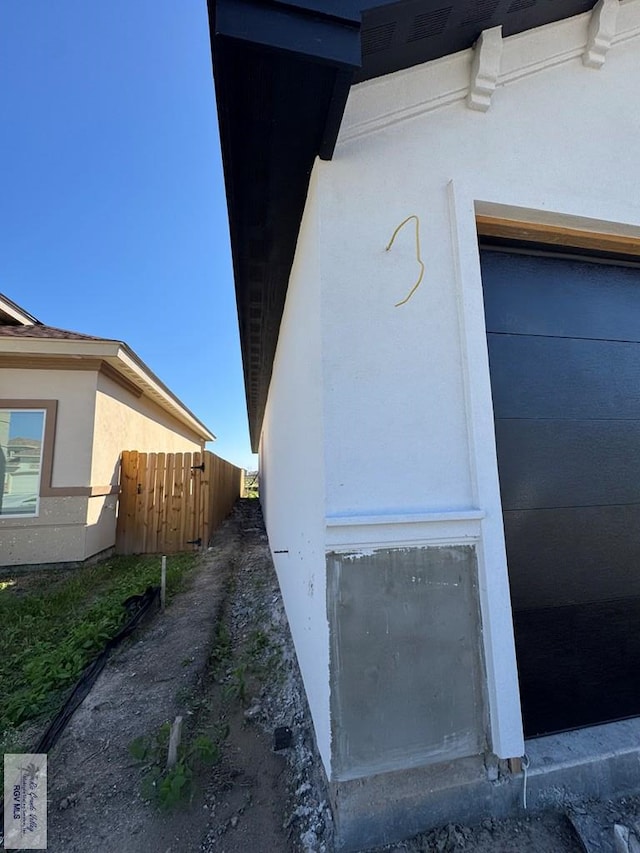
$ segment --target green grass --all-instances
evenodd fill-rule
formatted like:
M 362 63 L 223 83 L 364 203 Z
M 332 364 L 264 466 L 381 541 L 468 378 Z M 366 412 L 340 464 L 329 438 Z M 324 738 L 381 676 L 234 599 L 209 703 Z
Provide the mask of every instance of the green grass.
M 127 618 L 122 602 L 131 595 L 143 593 L 148 585 L 159 583 L 160 560 L 158 556 L 131 557 L 117 557 L 101 563 L 47 576 L 45 567 L 37 577 L 30 576 L 28 584 L 21 584 L 21 577 L 16 575 L 13 582 L 0 588 L 0 678 L 2 701 L 0 705 L 0 741 L 7 751 L 16 729 L 55 711 L 84 668 L 104 646 L 105 641 L 116 634 Z M 167 589 L 168 597 L 179 588 L 186 573 L 195 565 L 196 554 L 180 554 L 167 559 Z

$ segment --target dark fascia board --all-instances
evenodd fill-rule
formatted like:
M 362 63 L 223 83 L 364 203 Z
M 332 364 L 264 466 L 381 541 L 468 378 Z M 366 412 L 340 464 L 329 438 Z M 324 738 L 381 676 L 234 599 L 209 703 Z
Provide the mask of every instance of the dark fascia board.
M 392 3 L 381 0 L 208 0 L 213 62 L 228 210 L 248 413 L 253 449 L 257 450 L 283 309 L 311 172 L 315 158 L 331 159 L 351 84 L 383 75 L 471 47 L 484 28 L 502 25 L 505 36 L 591 10 L 596 0 L 402 0 Z
M 359 18 L 322 15 L 314 8 L 299 8 L 281 2 L 261 3 L 250 0 L 209 0 L 210 26 L 214 72 L 230 230 L 244 376 L 252 447 L 257 448 L 290 272 L 312 167 L 317 154 L 331 158 L 354 72 L 360 63 Z M 305 7 L 315 5 L 306 0 Z
M 358 68 L 360 64 L 360 16 L 335 17 L 306 7 L 319 4 L 305 3 L 303 7 L 277 1 L 268 5 L 255 0 L 218 0 L 216 5 L 215 26 L 215 36 L 222 36 L 293 54 L 304 59 L 327 64 L 336 67 Z

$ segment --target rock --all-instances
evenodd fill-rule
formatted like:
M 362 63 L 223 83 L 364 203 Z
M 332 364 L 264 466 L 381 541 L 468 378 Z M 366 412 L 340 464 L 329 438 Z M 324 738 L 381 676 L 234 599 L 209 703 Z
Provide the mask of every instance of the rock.
M 259 704 L 256 703 L 251 705 L 244 713 L 244 717 L 248 720 L 252 720 L 259 714 L 261 709 Z
M 71 806 L 75 805 L 78 801 L 79 797 L 77 793 L 71 793 L 62 799 L 59 804 L 59 810 L 65 810 Z
M 630 853 L 629 840 L 630 833 L 628 828 L 619 824 L 615 824 L 613 829 L 614 837 L 614 844 L 616 853 Z
M 303 849 L 306 853 L 310 853 L 311 851 L 315 851 L 318 843 L 318 839 L 314 831 L 310 829 L 303 834 L 300 839 Z
M 230 822 L 231 827 L 235 829 L 238 825 L 239 819 L 237 815 L 235 815 L 231 817 Z
M 487 767 L 487 778 L 489 782 L 496 782 L 499 777 L 499 770 L 497 765 L 491 765 Z
M 624 825 L 618 824 L 614 824 L 614 843 L 616 853 L 640 853 L 640 841 L 634 832 Z
M 60 810 L 63 811 L 71 806 L 75 806 L 78 801 L 78 795 L 74 793 L 75 794 L 69 794 L 60 801 Z

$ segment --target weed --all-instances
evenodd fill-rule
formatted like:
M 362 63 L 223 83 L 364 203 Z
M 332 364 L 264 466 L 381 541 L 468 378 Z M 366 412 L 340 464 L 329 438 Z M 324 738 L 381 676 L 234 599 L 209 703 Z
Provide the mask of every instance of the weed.
M 230 679 L 224 690 L 226 696 L 237 700 L 243 704 L 246 704 L 247 692 L 246 678 L 248 667 L 247 662 L 242 662 L 230 672 Z
M 248 641 L 248 652 L 253 658 L 259 655 L 271 644 L 267 635 L 262 629 L 255 629 L 251 634 Z
M 166 767 L 166 761 L 171 724 L 165 722 L 152 737 L 140 737 L 131 742 L 128 749 L 133 758 L 143 764 L 144 773 L 141 790 L 144 799 L 155 802 L 161 809 L 170 809 L 187 800 L 191 800 L 195 791 L 195 780 L 203 769 L 218 762 L 221 755 L 221 744 L 228 734 L 228 726 L 219 723 L 212 731 L 211 736 L 201 733 L 194 737 L 190 742 L 183 739 L 178 749 L 177 763 L 170 769 Z
M 190 705 L 196 698 L 196 694 L 194 689 L 190 686 L 181 686 L 176 692 L 175 696 L 176 700 L 179 705 Z
M 217 627 L 213 646 L 211 650 L 209 659 L 211 667 L 215 676 L 219 678 L 221 669 L 226 666 L 231 657 L 231 638 L 227 627 L 221 619 Z

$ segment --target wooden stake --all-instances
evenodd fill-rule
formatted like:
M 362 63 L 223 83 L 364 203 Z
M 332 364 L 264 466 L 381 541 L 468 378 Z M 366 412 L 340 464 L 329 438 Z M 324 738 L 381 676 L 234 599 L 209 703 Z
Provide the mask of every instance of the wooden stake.
M 178 715 L 171 726 L 169 740 L 167 762 L 167 769 L 174 767 L 177 761 L 177 752 L 181 737 L 182 717 Z
M 518 757 L 514 757 L 509 759 L 508 758 L 508 763 L 509 769 L 511 773 L 516 775 L 522 772 L 522 759 Z
M 166 556 L 162 556 L 161 575 L 161 610 L 164 611 L 165 610 L 166 588 Z

